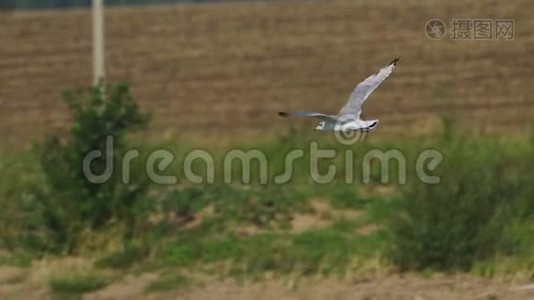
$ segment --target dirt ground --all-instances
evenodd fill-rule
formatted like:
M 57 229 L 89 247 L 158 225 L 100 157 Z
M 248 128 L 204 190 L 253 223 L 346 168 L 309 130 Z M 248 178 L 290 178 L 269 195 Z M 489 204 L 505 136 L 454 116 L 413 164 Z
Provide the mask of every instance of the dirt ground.
M 484 279 L 464 274 L 451 275 L 435 274 L 425 276 L 418 274 L 394 274 L 374 275 L 365 277 L 360 275 L 345 279 L 327 278 L 312 278 L 296 280 L 284 279 L 268 279 L 255 282 L 251 281 L 240 283 L 230 279 L 200 284 L 192 284 L 175 291 L 159 293 L 145 293 L 144 288 L 159 276 L 153 273 L 145 273 L 137 275 L 129 275 L 99 291 L 83 295 L 82 300 L 101 300 L 124 299 L 132 300 L 151 299 L 155 300 L 172 299 L 206 299 L 229 300 L 252 299 L 256 300 L 279 299 L 347 299 L 378 300 L 405 299 L 414 300 L 437 299 L 485 299 L 489 300 L 502 299 L 534 299 L 534 285 L 527 282 L 515 282 Z M 51 293 L 34 279 L 30 278 L 23 279 L 23 271 L 15 268 L 1 267 L 0 272 L 0 299 L 55 299 Z
M 290 276 L 278 277 L 266 274 L 264 279 L 239 282 L 232 279 L 218 279 L 206 278 L 206 274 L 199 276 L 191 276 L 191 282 L 184 286 L 168 292 L 146 292 L 146 287 L 160 278 L 160 274 L 155 271 L 149 272 L 135 272 L 122 276 L 104 288 L 91 293 L 84 294 L 82 300 L 107 300 L 120 299 L 135 300 L 150 299 L 154 300 L 175 299 L 206 299 L 229 300 L 252 299 L 257 300 L 286 299 L 349 299 L 376 300 L 405 299 L 409 300 L 444 299 L 485 299 L 489 300 L 506 299 L 534 299 L 534 283 L 527 280 L 529 274 L 517 274 L 507 279 L 487 279 L 468 274 L 414 273 L 399 273 L 384 266 L 377 260 L 364 270 L 355 274 L 347 274 L 343 279 L 335 276 L 326 277 L 312 276 L 298 279 Z M 93 262 L 87 259 L 78 257 L 64 257 L 60 259 L 49 259 L 33 262 L 31 266 L 25 269 L 0 265 L 0 299 L 56 299 L 48 287 L 51 279 L 59 273 L 63 276 L 94 271 Z M 361 215 L 361 211 L 336 210 L 323 201 L 317 200 L 309 200 L 315 214 L 297 214 L 293 221 L 293 232 L 299 232 L 313 228 L 321 228 L 330 225 L 329 221 L 319 217 L 326 212 L 333 217 L 354 219 Z M 360 230 L 371 231 L 377 228 L 365 226 Z
M 393 3 L 389 0 L 367 1 L 280 1 L 276 3 L 244 3 L 116 8 L 106 10 L 106 59 L 108 80 L 130 82 L 136 101 L 154 116 L 148 135 L 155 140 L 162 137 L 222 140 L 228 138 L 273 135 L 305 121 L 281 120 L 276 113 L 282 110 L 310 110 L 336 114 L 357 83 L 397 56 L 402 56 L 397 70 L 371 97 L 364 107 L 364 117 L 380 119 L 380 126 L 374 131 L 377 136 L 406 134 L 415 135 L 433 130 L 442 115 L 452 117 L 471 130 L 482 133 L 520 133 L 530 130 L 534 115 L 533 84 L 534 69 L 531 55 L 534 43 L 534 7 L 529 0 L 499 1 L 423 1 L 412 0 Z M 86 86 L 91 82 L 91 15 L 88 9 L 62 11 L 0 12 L 0 122 L 0 148 L 10 149 L 25 147 L 49 130 L 63 128 L 68 124 L 68 114 L 59 94 L 65 89 Z M 425 23 L 436 18 L 444 21 L 449 31 L 454 18 L 511 19 L 515 21 L 515 36 L 514 40 L 460 41 L 451 40 L 449 32 L 442 40 L 431 40 L 424 34 Z M 199 113 L 211 118 L 198 118 Z
M 414 275 L 401 276 L 392 275 L 381 278 L 363 278 L 344 281 L 331 279 L 323 280 L 306 280 L 294 287 L 286 285 L 280 282 L 274 281 L 240 285 L 230 281 L 213 283 L 202 288 L 195 288 L 172 294 L 152 296 L 148 299 L 168 299 L 172 298 L 189 299 L 253 299 L 257 300 L 278 299 L 348 299 L 377 300 L 408 299 L 413 300 L 436 299 L 534 299 L 534 289 L 527 289 L 523 286 L 484 280 L 462 275 L 454 276 L 437 276 L 433 278 L 425 278 Z M 86 299 L 113 299 L 111 298 L 91 298 Z M 101 295 L 106 295 L 103 290 Z M 142 295 L 139 299 L 144 299 Z

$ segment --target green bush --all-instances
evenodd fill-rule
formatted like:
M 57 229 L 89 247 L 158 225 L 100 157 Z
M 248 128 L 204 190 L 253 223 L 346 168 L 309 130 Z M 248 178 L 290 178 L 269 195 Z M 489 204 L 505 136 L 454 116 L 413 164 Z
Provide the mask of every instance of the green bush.
M 0 159 L 0 205 L 2 209 L 0 212 L 0 247 L 11 250 L 17 248 L 28 246 L 33 247 L 40 243 L 35 234 L 35 230 L 39 229 L 41 224 L 37 218 L 33 215 L 35 198 L 29 191 L 29 187 L 36 186 L 43 183 L 43 179 L 40 173 L 37 157 L 29 153 L 12 155 L 3 155 Z
M 49 135 L 39 148 L 40 162 L 45 179 L 45 185 L 35 190 L 35 200 L 38 207 L 38 213 L 44 230 L 45 242 L 44 246 L 50 250 L 73 252 L 83 237 L 81 233 L 102 230 L 112 222 L 123 225 L 125 237 L 132 237 L 137 223 L 142 222 L 147 213 L 145 195 L 148 181 L 137 178 L 137 182 L 126 184 L 122 183 L 119 170 L 121 154 L 126 150 L 125 134 L 148 124 L 148 117 L 141 113 L 133 100 L 127 84 L 101 84 L 86 90 L 66 92 L 64 96 L 72 116 L 73 122 L 70 133 L 65 136 L 59 135 Z M 94 160 L 90 166 L 93 174 L 102 174 L 110 158 L 114 160 L 114 169 L 109 179 L 102 183 L 92 183 L 86 176 L 82 166 L 84 159 L 89 152 L 97 150 L 104 154 L 101 158 Z M 111 157 L 106 156 L 106 143 L 108 137 L 113 137 L 113 149 Z
M 426 184 L 418 180 L 412 180 L 403 189 L 403 194 L 398 204 L 398 212 L 388 224 L 393 240 L 391 258 L 402 268 L 424 269 L 429 268 L 442 270 L 459 269 L 469 270 L 475 260 L 485 260 L 502 251 L 509 242 L 504 234 L 509 222 L 517 212 L 516 208 L 520 201 L 520 195 L 524 187 L 520 179 L 525 177 L 521 157 L 506 151 L 516 148 L 497 141 L 457 138 L 441 144 L 437 147 L 443 152 L 444 158 L 437 171 L 442 181 L 438 184 Z

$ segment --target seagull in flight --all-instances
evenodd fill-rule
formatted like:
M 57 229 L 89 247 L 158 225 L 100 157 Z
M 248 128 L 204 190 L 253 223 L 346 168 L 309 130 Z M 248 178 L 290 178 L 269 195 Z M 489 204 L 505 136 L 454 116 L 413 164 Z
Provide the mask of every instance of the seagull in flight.
M 382 68 L 376 73 L 368 77 L 357 85 L 352 92 L 347 102 L 342 108 L 337 115 L 330 115 L 314 112 L 308 112 L 302 111 L 289 113 L 287 112 L 278 112 L 279 116 L 284 117 L 310 117 L 322 120 L 314 130 L 327 131 L 354 131 L 363 130 L 368 131 L 377 127 L 379 120 L 362 120 L 360 117 L 362 104 L 368 97 L 394 70 L 400 58 L 398 57 L 386 66 Z

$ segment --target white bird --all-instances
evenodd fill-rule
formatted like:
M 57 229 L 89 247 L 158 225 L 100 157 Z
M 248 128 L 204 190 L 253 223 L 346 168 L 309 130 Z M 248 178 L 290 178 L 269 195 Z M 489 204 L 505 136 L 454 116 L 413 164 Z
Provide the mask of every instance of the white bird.
M 368 97 L 394 70 L 400 57 L 398 57 L 386 66 L 382 68 L 376 73 L 370 76 L 356 86 L 350 96 L 347 103 L 342 108 L 337 115 L 329 115 L 320 113 L 303 111 L 290 113 L 284 112 L 277 113 L 283 117 L 312 117 L 322 120 L 314 130 L 329 131 L 350 131 L 363 130 L 367 131 L 376 128 L 379 122 L 379 119 L 371 120 L 362 120 L 360 117 L 362 104 Z

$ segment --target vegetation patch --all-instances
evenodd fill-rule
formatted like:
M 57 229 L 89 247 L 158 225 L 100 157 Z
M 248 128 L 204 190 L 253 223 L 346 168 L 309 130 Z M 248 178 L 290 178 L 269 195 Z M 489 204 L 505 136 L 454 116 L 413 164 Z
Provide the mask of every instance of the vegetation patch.
M 63 274 L 53 277 L 49 282 L 49 286 L 53 293 L 56 294 L 60 297 L 66 297 L 70 296 L 75 297 L 82 294 L 95 291 L 103 288 L 108 285 L 112 281 L 109 277 L 97 275 L 98 274 Z
M 177 289 L 181 288 L 185 286 L 189 283 L 189 279 L 181 274 L 168 274 L 157 280 L 152 282 L 146 287 L 145 291 L 150 292 L 157 292 L 168 291 Z

